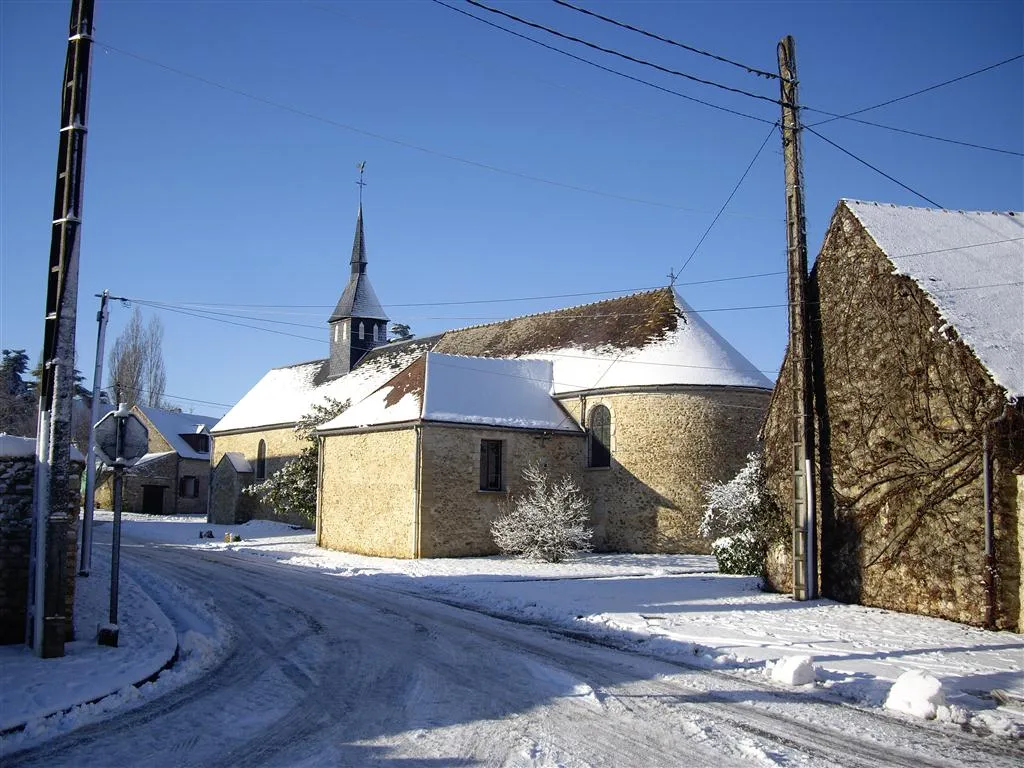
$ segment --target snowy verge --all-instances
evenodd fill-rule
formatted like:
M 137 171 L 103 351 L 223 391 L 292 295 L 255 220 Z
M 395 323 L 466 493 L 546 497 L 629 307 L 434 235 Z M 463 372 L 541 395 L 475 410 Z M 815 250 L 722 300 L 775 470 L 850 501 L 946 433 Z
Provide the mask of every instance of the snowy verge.
M 86 724 L 104 719 L 112 713 L 137 706 L 193 680 L 224 658 L 234 638 L 213 609 L 187 590 L 144 572 L 132 571 L 123 559 L 119 581 L 118 646 L 114 648 L 97 645 L 97 630 L 109 622 L 109 549 L 97 547 L 90 576 L 77 578 L 75 602 L 75 640 L 65 645 L 65 657 L 40 660 L 25 646 L 0 646 L 0 734 L 0 755 L 24 749 Z

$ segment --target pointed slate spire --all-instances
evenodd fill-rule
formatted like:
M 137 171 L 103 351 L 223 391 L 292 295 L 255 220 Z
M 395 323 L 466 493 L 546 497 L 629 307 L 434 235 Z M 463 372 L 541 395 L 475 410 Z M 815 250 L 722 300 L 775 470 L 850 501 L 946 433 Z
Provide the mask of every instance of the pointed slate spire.
M 352 250 L 351 263 L 351 272 L 353 275 L 360 274 L 365 274 L 367 262 L 363 228 L 363 215 L 362 206 L 360 202 L 357 219 L 356 228 Z
M 385 342 L 388 319 L 366 274 L 367 265 L 362 206 L 360 201 L 350 263 L 351 269 L 350 279 L 328 321 L 330 332 L 330 377 L 336 377 L 348 373 L 368 351 Z

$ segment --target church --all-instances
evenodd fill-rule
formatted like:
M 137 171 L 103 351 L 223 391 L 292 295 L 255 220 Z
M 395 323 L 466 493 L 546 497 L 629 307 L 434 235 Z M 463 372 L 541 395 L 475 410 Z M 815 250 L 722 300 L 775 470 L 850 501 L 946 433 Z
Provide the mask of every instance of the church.
M 315 528 L 319 546 L 371 555 L 407 558 L 494 555 L 490 526 L 510 497 L 523 491 L 522 469 L 537 463 L 553 477 L 572 474 L 590 501 L 595 550 L 624 552 L 704 553 L 710 546 L 698 533 L 706 483 L 731 479 L 754 448 L 773 384 L 704 320 L 672 286 L 592 303 L 399 341 L 387 341 L 388 318 L 368 278 L 363 213 L 359 206 L 348 282 L 328 323 L 329 357 L 270 370 L 213 428 L 211 523 L 236 523 L 252 518 L 282 519 L 240 490 L 262 480 L 299 454 L 304 445 L 292 428 L 314 406 L 333 399 L 348 406 L 339 416 L 319 427 L 320 457 Z

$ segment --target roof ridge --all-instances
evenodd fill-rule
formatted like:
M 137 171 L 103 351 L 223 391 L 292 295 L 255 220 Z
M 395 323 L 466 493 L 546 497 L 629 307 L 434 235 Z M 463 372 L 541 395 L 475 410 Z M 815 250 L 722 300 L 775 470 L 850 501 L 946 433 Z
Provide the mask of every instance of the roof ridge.
M 624 299 L 672 290 L 672 286 L 664 286 L 658 288 L 640 291 L 598 301 L 550 310 L 510 317 L 495 321 L 456 328 L 448 329 L 439 333 L 442 337 L 452 333 L 483 328 L 513 321 L 538 317 L 596 306 Z
M 1012 209 L 1000 210 L 972 210 L 953 208 L 937 208 L 925 206 L 918 206 L 876 201 L 863 200 L 856 198 L 845 198 L 840 198 L 841 203 L 851 203 L 903 210 L 925 211 L 934 213 L 955 214 L 987 216 L 992 215 L 1006 215 L 1015 217 L 1021 213 Z

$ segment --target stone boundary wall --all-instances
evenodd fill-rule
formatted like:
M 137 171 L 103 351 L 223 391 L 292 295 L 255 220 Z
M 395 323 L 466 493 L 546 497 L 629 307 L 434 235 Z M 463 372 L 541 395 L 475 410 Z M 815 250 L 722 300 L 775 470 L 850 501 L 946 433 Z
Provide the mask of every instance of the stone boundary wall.
M 981 625 L 985 621 L 984 518 L 982 467 L 982 435 L 988 423 L 1004 411 L 1006 393 L 994 383 L 968 347 L 942 319 L 921 289 L 908 278 L 892 274 L 893 266 L 849 209 L 839 204 L 811 279 L 812 296 L 820 292 L 820 360 L 824 373 L 824 389 L 816 394 L 819 459 L 820 581 L 823 594 L 834 599 Z M 1021 566 L 1019 482 L 1011 472 L 1024 458 L 1024 420 L 1019 410 L 992 432 L 995 547 L 995 623 L 998 628 L 1018 627 L 1021 595 Z M 788 408 L 789 373 L 784 361 L 775 399 L 764 426 L 769 491 L 782 510 L 790 510 L 791 423 Z M 769 583 L 777 589 L 790 588 L 788 541 L 769 560 Z
M 580 397 L 563 397 L 560 401 L 578 422 L 598 404 L 608 407 L 612 420 L 611 468 L 586 468 L 586 445 L 579 463 L 585 493 L 595 501 L 596 546 L 602 550 L 644 553 L 709 553 L 710 545 L 698 532 L 704 504 L 704 487 L 708 482 L 730 480 L 743 465 L 747 454 L 757 449 L 757 434 L 771 397 L 770 391 L 727 387 L 681 387 L 666 391 L 611 392 Z
M 0 644 L 23 643 L 24 637 L 27 603 L 32 521 L 32 498 L 34 471 L 34 456 L 22 457 L 0 457 Z M 80 480 L 84 465 L 72 460 L 69 483 L 68 516 L 65 599 L 67 608 L 66 640 L 73 640 L 73 613 L 77 564 L 77 524 L 80 506 Z

